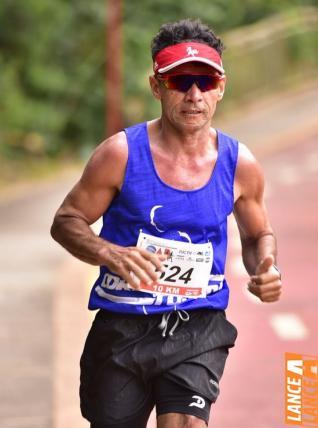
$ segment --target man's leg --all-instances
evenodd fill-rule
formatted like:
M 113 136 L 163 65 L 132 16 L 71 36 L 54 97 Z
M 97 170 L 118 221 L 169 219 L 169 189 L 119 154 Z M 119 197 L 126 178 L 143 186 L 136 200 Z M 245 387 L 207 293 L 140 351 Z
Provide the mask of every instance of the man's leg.
M 188 357 L 161 374 L 153 380 L 153 394 L 157 412 L 158 428 L 182 428 L 186 427 L 203 428 L 207 426 L 209 421 L 211 404 L 215 402 L 219 394 L 219 382 L 222 376 L 229 349 L 234 344 L 237 333 L 236 328 L 226 320 L 225 314 L 221 311 L 217 312 L 205 311 L 199 311 L 193 313 L 186 331 L 190 334 L 193 351 L 193 356 Z M 170 342 L 171 350 L 182 354 L 182 349 L 172 346 L 178 343 L 178 333 L 184 333 L 181 328 L 176 330 L 175 336 Z M 180 337 L 181 343 L 184 343 L 184 337 Z
M 110 423 L 106 422 L 100 423 L 91 423 L 90 428 L 146 428 L 147 424 L 150 415 L 150 411 L 149 409 L 145 409 L 138 412 L 140 413 L 130 418 L 126 418 L 124 421 L 117 423 Z
M 206 422 L 199 418 L 192 415 L 189 415 L 177 413 L 169 413 L 163 414 L 158 416 L 157 423 L 157 428 L 206 428 L 207 426 Z
M 188 388 L 177 383 L 164 375 L 155 379 L 153 384 L 154 398 L 156 403 L 157 417 L 157 424 L 158 428 L 206 428 L 208 423 L 211 404 L 210 400 L 194 391 L 192 391 Z

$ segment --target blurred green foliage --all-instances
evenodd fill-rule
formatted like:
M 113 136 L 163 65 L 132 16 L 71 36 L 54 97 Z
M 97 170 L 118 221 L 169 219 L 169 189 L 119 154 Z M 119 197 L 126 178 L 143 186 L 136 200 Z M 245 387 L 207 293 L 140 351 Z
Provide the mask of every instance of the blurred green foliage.
M 55 155 L 64 151 L 76 151 L 86 144 L 92 144 L 103 136 L 104 74 L 104 50 L 105 2 L 98 0 L 85 1 L 81 0 L 36 0 L 20 1 L 2 0 L 0 4 L 0 89 L 1 93 L 0 106 L 0 138 L 1 150 L 8 156 L 24 156 L 26 151 Z
M 106 0 L 1 0 L 0 8 L 0 156 L 7 158 L 56 156 L 63 154 L 86 154 L 88 148 L 95 146 L 106 134 L 104 127 L 105 83 L 105 26 Z M 255 72 L 254 45 L 250 42 L 245 42 L 250 47 L 244 60 L 240 57 L 241 68 L 237 66 L 239 51 L 230 47 L 240 43 L 247 33 L 238 33 L 227 40 L 226 35 L 229 30 L 253 23 L 279 12 L 295 13 L 295 6 L 318 5 L 318 0 L 246 0 L 242 3 L 235 0 L 201 0 L 197 2 L 190 0 L 178 2 L 171 0 L 125 0 L 123 21 L 124 43 L 124 94 L 123 111 L 126 125 L 153 117 L 159 113 L 158 104 L 153 100 L 148 87 L 148 76 L 151 71 L 150 41 L 163 23 L 185 18 L 200 18 L 225 38 L 228 48 L 223 56 L 225 64 L 235 71 L 227 97 L 230 101 L 242 93 L 242 82 L 246 81 L 246 68 L 251 67 Z M 288 44 L 283 42 L 283 36 L 267 46 L 266 53 L 262 52 L 256 62 L 261 70 L 274 70 L 263 57 L 270 58 L 276 48 L 275 63 L 279 73 L 286 65 L 279 67 L 279 59 L 290 62 L 287 66 L 293 67 L 303 61 L 318 65 L 311 57 L 317 45 L 317 30 L 313 38 L 310 32 L 296 28 Z M 251 92 L 264 85 L 255 77 L 258 72 L 251 75 Z

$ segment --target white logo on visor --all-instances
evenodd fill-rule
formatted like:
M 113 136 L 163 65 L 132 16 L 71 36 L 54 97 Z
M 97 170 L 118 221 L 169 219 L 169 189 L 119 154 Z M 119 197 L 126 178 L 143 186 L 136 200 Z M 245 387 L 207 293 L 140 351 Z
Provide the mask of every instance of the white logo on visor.
M 193 395 L 192 398 L 197 400 L 189 404 L 189 407 L 195 406 L 196 407 L 201 408 L 201 409 L 205 407 L 205 401 L 202 397 L 195 395 Z
M 187 52 L 188 56 L 190 56 L 195 57 L 193 56 L 198 55 L 199 51 L 196 49 L 191 48 L 193 47 L 187 47 Z

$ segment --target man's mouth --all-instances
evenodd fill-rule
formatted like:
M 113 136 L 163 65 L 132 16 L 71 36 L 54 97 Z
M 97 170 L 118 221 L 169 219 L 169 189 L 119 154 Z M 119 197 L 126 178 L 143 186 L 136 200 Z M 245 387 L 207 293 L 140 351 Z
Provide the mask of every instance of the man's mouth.
M 186 110 L 182 111 L 183 114 L 193 116 L 200 114 L 201 114 L 201 111 L 199 110 Z

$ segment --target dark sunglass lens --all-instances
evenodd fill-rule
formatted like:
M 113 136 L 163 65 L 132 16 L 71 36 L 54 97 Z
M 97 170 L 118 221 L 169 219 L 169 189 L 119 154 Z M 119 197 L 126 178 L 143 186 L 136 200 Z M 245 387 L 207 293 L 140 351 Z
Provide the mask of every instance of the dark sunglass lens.
M 205 76 L 197 76 L 196 83 L 199 88 L 202 92 L 208 91 L 217 88 L 219 80 L 218 76 L 207 75 Z
M 195 81 L 194 76 L 188 75 L 179 75 L 175 76 L 172 76 L 170 77 L 171 85 L 175 89 L 182 92 L 186 92 L 190 89 L 194 82 Z

